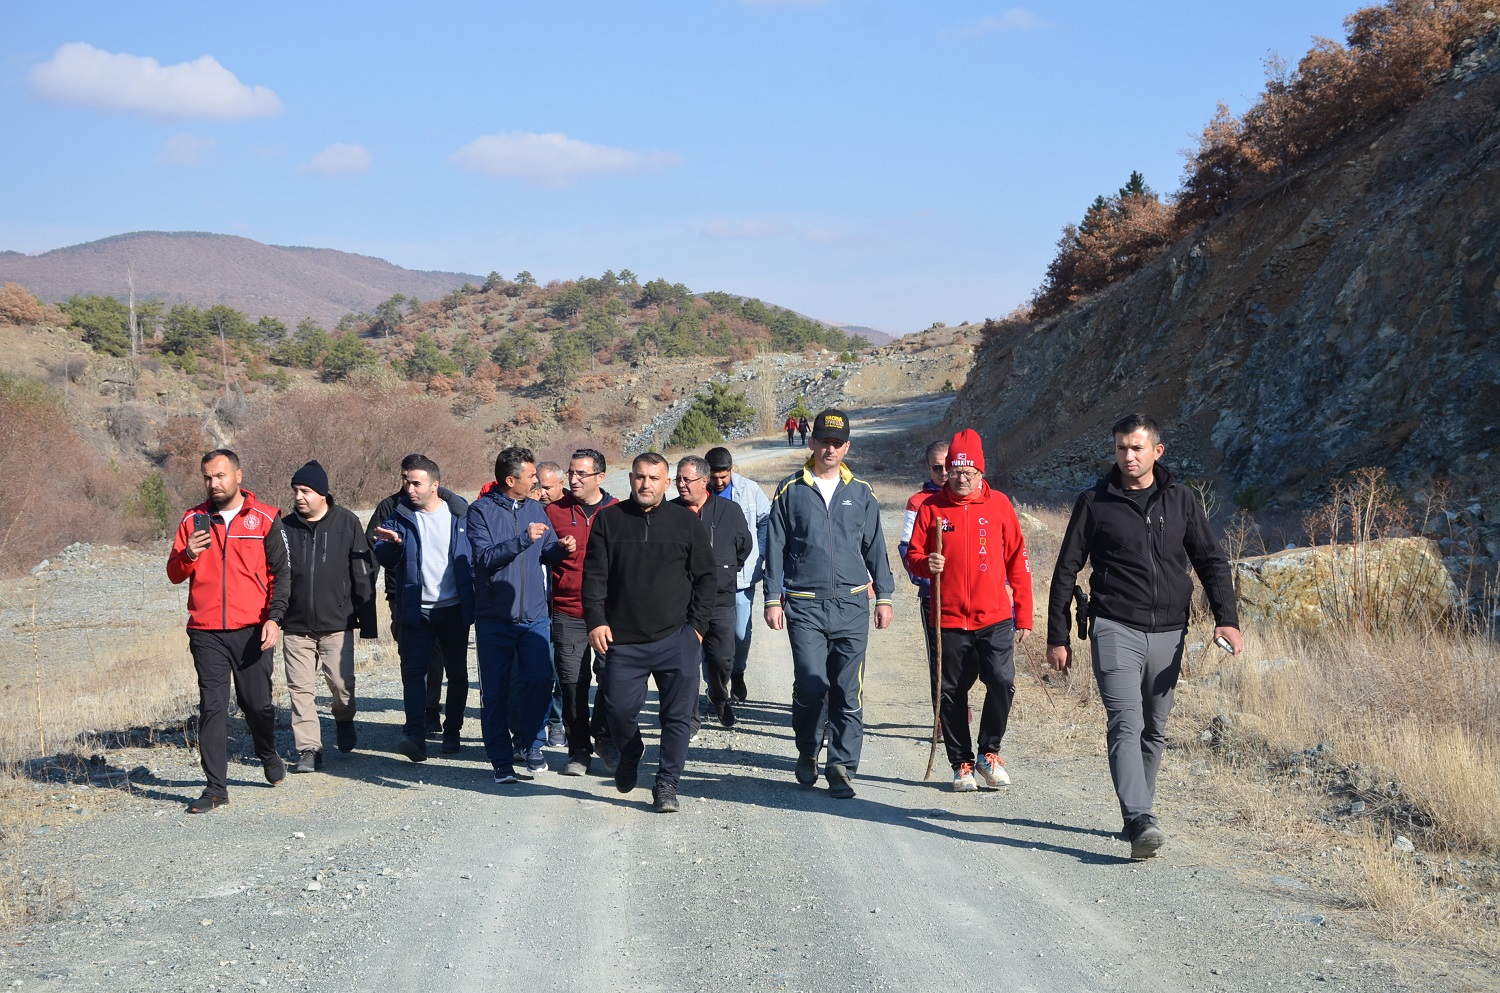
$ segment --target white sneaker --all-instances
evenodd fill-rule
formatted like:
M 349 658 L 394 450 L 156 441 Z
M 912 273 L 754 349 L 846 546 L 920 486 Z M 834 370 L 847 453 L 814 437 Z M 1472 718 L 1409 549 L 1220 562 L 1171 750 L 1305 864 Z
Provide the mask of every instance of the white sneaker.
M 993 788 L 1009 785 L 1011 781 L 1003 760 L 997 753 L 989 752 L 982 756 L 976 767 L 978 773 L 988 787 Z
M 952 788 L 954 792 L 972 792 L 978 789 L 974 776 L 974 764 L 966 762 L 961 764 L 955 772 Z

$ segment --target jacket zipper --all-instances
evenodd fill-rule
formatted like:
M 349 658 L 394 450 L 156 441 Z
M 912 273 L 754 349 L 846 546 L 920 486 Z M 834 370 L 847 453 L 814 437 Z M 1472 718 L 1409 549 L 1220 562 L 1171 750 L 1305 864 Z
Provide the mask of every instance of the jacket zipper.
M 225 522 L 225 530 L 224 543 L 221 552 L 221 629 L 227 630 L 227 584 L 228 570 L 227 566 L 228 548 L 228 537 L 229 523 Z
M 525 596 L 526 582 L 525 577 L 527 571 L 523 560 L 520 571 L 519 601 L 515 614 L 516 623 L 523 623 L 526 606 Z M 511 509 L 513 520 L 513 526 L 519 542 L 520 530 L 518 511 L 519 503 L 512 503 Z M 516 557 L 520 560 L 525 550 Z

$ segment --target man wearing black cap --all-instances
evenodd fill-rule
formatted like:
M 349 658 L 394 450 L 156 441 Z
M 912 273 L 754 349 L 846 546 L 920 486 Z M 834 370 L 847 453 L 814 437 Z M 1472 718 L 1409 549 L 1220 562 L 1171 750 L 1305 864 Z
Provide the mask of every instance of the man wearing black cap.
M 357 743 L 353 720 L 355 715 L 354 628 L 359 626 L 361 637 L 375 638 L 375 609 L 370 547 L 359 519 L 350 511 L 334 503 L 326 471 L 316 459 L 303 465 L 292 477 L 291 484 L 295 514 L 283 519 L 289 548 L 290 596 L 283 637 L 286 678 L 291 700 L 293 738 L 299 757 L 291 772 L 311 773 L 322 765 L 322 739 L 315 701 L 319 670 L 328 685 L 339 751 L 350 752 Z
M 878 502 L 869 483 L 854 476 L 843 460 L 849 445 L 849 419 L 843 411 L 829 408 L 816 415 L 809 445 L 813 454 L 801 470 L 780 482 L 772 502 L 766 563 L 765 618 L 771 629 L 788 631 L 794 666 L 792 720 L 799 756 L 794 774 L 805 787 L 817 783 L 822 717 L 826 703 L 830 734 L 826 773 L 831 797 L 845 799 L 856 795 L 850 779 L 858 767 L 863 732 L 862 679 L 868 632 L 868 602 L 874 585 L 876 628 L 883 629 L 891 625 L 894 582 L 887 556 Z

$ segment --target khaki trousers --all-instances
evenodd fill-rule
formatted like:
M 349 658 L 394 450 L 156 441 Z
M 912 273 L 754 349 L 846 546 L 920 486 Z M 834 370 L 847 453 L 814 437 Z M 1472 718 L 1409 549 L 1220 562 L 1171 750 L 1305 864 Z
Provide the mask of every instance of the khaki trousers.
M 291 699 L 292 727 L 297 752 L 322 751 L 321 732 L 315 704 L 319 670 L 325 679 L 330 693 L 332 714 L 336 722 L 351 721 L 355 714 L 354 633 L 348 630 L 334 632 L 305 634 L 283 634 L 286 679 Z

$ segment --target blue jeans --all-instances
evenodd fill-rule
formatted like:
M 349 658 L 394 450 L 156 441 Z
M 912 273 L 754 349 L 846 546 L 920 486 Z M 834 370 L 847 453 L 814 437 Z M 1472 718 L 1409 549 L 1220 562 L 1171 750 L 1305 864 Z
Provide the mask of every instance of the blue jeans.
M 732 673 L 743 674 L 746 670 L 752 635 L 754 629 L 753 618 L 753 608 L 755 593 L 755 586 L 735 591 L 735 618 L 734 629 L 735 647 Z
M 527 624 L 482 620 L 475 621 L 476 641 L 481 698 L 481 732 L 487 755 L 496 770 L 513 768 L 513 751 L 542 747 L 545 742 L 545 727 L 550 704 L 553 679 L 550 638 L 550 620 L 545 616 Z

